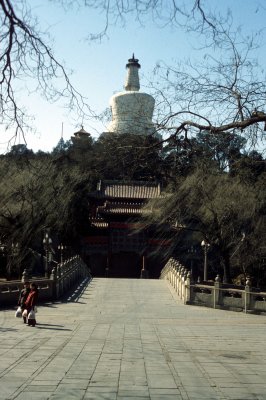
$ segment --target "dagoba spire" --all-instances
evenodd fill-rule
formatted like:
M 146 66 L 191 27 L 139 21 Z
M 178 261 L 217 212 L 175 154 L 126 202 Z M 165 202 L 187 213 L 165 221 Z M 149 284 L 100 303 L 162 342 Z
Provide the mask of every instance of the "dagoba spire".
M 155 101 L 151 95 L 139 91 L 140 87 L 138 71 L 140 67 L 139 60 L 135 58 L 134 53 L 126 65 L 127 71 L 126 83 L 124 87 L 125 91 L 117 93 L 110 98 L 110 103 L 112 114 L 112 120 L 108 126 L 108 132 L 121 133 L 121 134 L 126 133 L 143 135 L 147 135 L 154 132 L 154 126 L 152 119 Z
M 126 91 L 139 91 L 140 87 L 138 69 L 142 67 L 140 65 L 138 62 L 139 60 L 134 58 L 134 54 L 133 52 L 132 58 L 128 60 L 128 64 L 127 62 L 126 67 L 128 70 L 125 86 L 124 86 Z

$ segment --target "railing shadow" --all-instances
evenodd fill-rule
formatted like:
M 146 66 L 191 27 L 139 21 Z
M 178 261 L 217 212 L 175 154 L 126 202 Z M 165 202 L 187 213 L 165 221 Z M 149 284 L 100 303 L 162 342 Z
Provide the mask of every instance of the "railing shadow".
M 73 289 L 69 291 L 64 294 L 60 299 L 60 303 L 66 303 L 73 302 L 81 304 L 86 304 L 86 302 L 81 302 L 80 300 L 84 293 L 87 287 L 90 283 L 92 280 L 92 278 L 90 277 L 86 277 L 84 280 L 72 288 Z

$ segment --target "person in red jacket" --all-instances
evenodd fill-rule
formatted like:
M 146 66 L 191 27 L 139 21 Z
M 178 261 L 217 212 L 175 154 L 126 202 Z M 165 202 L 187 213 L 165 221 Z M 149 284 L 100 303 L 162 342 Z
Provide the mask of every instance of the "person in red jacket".
M 36 306 L 38 298 L 38 291 L 37 286 L 33 281 L 30 285 L 30 292 L 24 304 L 26 309 L 27 309 L 27 315 L 29 318 L 29 315 L 30 311 L 34 311 L 34 307 Z M 34 327 L 36 324 L 36 318 L 32 319 L 30 319 L 28 318 L 28 325 Z
M 23 312 L 26 307 L 25 306 L 25 302 L 29 294 L 31 289 L 30 288 L 30 282 L 24 282 L 24 288 L 21 290 L 20 295 L 18 301 L 18 306 L 20 306 L 22 311 Z M 26 317 L 23 317 L 23 320 L 25 324 L 26 322 Z

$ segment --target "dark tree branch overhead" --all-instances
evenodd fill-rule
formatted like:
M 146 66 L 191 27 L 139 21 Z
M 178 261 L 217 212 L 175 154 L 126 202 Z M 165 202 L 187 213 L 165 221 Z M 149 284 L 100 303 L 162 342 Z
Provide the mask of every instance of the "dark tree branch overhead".
M 19 98 L 18 92 L 21 88 L 21 84 L 27 80 L 34 82 L 34 87 L 33 91 L 37 91 L 49 101 L 55 101 L 61 97 L 66 100 L 69 107 L 79 113 L 88 112 L 91 116 L 92 112 L 85 102 L 81 94 L 73 87 L 68 74 L 64 66 L 57 60 L 48 44 L 44 40 L 45 35 L 37 31 L 37 24 L 32 16 L 25 0 L 17 2 L 9 0 L 0 0 L 0 13 L 1 29 L 0 40 L 1 44 L 0 55 L 0 77 L 1 93 L 0 98 L 1 124 L 5 124 L 6 128 L 14 128 L 14 136 L 21 132 L 24 136 L 25 128 L 30 128 L 26 112 L 21 104 L 24 101 Z M 63 87 L 59 88 L 56 84 L 56 79 L 65 81 Z
M 159 130 L 177 135 L 181 133 L 190 134 L 205 131 L 212 133 L 233 132 L 249 138 L 254 144 L 259 139 L 264 141 L 266 126 L 266 84 L 265 74 L 254 59 L 254 53 L 257 49 L 257 44 L 254 36 L 246 37 L 238 34 L 238 32 L 232 31 L 231 26 L 224 25 L 222 30 L 220 23 L 216 22 L 217 30 L 214 45 L 217 51 L 214 57 L 212 49 L 205 48 L 202 59 L 184 64 L 169 66 L 162 62 L 158 64 L 155 73 L 160 76 L 156 80 L 160 82 L 157 87 L 151 84 L 155 91 L 155 95 L 160 106 L 160 112 L 157 118 L 158 122 L 157 126 Z
M 265 127 L 266 119 L 266 115 L 263 111 L 258 113 L 254 112 L 254 115 L 249 118 L 243 120 L 231 122 L 223 125 L 223 124 L 218 126 L 212 125 L 212 123 L 205 118 L 192 112 L 186 111 L 184 112 L 180 112 L 170 115 L 167 120 L 169 120 L 178 116 L 178 115 L 189 114 L 199 117 L 207 122 L 207 124 L 202 124 L 194 122 L 191 120 L 184 120 L 180 125 L 176 126 L 167 127 L 167 123 L 164 125 L 158 125 L 157 129 L 158 131 L 163 130 L 174 131 L 174 135 L 177 135 L 185 131 L 187 132 L 189 128 L 195 128 L 199 131 L 206 131 L 212 133 L 221 133 L 225 132 L 236 131 L 236 130 L 241 131 L 250 126 L 256 124 L 263 122 Z

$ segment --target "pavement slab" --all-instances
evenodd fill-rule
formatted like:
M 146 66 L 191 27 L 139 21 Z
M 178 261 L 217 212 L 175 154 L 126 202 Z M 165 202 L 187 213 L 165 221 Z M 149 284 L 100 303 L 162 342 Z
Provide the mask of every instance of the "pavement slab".
M 14 318 L 14 309 L 1 309 L 0 314 L 0 400 L 98 400 L 155 399 L 196 400 L 266 400 L 266 317 L 262 316 L 191 306 L 186 306 L 178 299 L 174 290 L 164 280 L 151 280 L 94 278 L 77 299 L 71 298 L 67 301 L 43 304 L 38 307 L 37 324 L 35 328 L 26 326 L 21 319 Z

